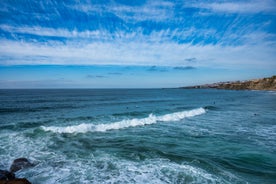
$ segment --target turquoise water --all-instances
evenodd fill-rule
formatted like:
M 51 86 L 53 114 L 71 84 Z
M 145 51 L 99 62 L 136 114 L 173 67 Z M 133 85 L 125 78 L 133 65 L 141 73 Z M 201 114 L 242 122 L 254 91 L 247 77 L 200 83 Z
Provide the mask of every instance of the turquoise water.
M 0 169 L 8 169 L 14 158 L 25 157 L 36 163 L 35 167 L 22 170 L 15 174 L 19 177 L 25 177 L 34 183 L 179 183 L 276 183 L 276 92 L 264 91 L 246 91 L 165 89 L 143 90 L 108 90 L 0 90 Z

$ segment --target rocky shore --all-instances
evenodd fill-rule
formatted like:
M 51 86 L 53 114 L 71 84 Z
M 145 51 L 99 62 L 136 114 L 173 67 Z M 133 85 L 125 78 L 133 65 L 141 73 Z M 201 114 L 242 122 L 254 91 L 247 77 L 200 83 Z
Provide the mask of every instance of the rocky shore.
M 202 89 L 211 88 L 220 89 L 239 90 L 276 90 L 276 75 L 268 78 L 257 79 L 244 81 L 225 82 L 220 82 L 211 84 L 199 85 L 194 86 L 180 87 L 183 89 L 199 89 L 204 88 Z
M 27 158 L 19 158 L 14 160 L 9 170 L 9 171 L 0 169 L 0 184 L 32 184 L 25 178 L 17 178 L 15 174 L 18 171 L 22 169 L 23 169 L 35 166 L 35 165 L 30 162 Z

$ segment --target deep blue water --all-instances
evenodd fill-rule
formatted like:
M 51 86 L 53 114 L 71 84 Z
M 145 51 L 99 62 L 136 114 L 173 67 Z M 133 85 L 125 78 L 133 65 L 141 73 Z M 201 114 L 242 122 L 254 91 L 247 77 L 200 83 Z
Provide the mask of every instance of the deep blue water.
M 8 169 L 14 159 L 20 157 L 27 157 L 37 165 L 32 168 L 24 169 L 15 173 L 19 177 L 25 177 L 34 183 L 160 183 L 264 183 L 271 184 L 276 182 L 276 92 L 262 91 L 246 91 L 163 89 L 145 90 L 139 89 L 125 90 L 81 90 L 0 90 L 0 169 Z

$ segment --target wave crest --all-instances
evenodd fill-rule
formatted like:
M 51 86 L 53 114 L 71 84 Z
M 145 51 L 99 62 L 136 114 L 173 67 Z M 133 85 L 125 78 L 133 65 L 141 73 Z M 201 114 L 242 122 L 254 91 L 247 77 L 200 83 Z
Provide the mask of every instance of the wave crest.
M 122 129 L 130 127 L 142 126 L 152 124 L 159 122 L 179 121 L 185 118 L 200 115 L 205 113 L 207 111 L 203 108 L 198 108 L 193 110 L 178 112 L 167 114 L 160 116 L 156 116 L 152 114 L 145 118 L 138 119 L 136 118 L 132 119 L 128 119 L 108 124 L 96 124 L 98 125 L 90 124 L 82 123 L 82 124 L 63 127 L 50 126 L 50 127 L 41 126 L 41 128 L 45 131 L 51 131 L 57 133 L 76 133 L 97 132 L 104 132 L 109 130 L 113 130 Z

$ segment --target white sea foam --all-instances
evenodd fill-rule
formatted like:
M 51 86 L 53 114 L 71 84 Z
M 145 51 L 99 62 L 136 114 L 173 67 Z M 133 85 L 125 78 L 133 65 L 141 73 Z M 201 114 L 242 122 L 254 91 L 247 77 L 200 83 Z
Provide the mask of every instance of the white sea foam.
M 23 171 L 25 175 L 29 175 L 28 179 L 34 183 L 45 183 L 49 184 L 62 183 L 82 183 L 86 184 L 93 183 L 97 184 L 108 183 L 135 183 L 139 184 L 150 183 L 154 184 L 173 183 L 227 183 L 231 183 L 223 178 L 229 176 L 217 175 L 213 174 L 199 167 L 196 167 L 185 163 L 179 164 L 170 161 L 166 159 L 147 159 L 143 161 L 137 162 L 114 157 L 113 155 L 102 152 L 102 154 L 94 155 L 89 154 L 85 160 L 79 158 L 69 159 L 63 155 L 58 155 L 52 160 L 38 166 L 34 169 Z M 242 183 L 242 182 L 233 177 L 233 183 Z M 63 162 L 67 164 L 62 164 Z
M 152 114 L 145 118 L 137 119 L 136 118 L 132 119 L 128 119 L 117 122 L 106 124 L 96 124 L 98 125 L 90 124 L 82 123 L 82 124 L 63 127 L 59 127 L 53 126 L 48 127 L 42 126 L 42 129 L 46 131 L 51 131 L 57 133 L 76 133 L 97 132 L 104 132 L 110 130 L 122 129 L 130 127 L 142 126 L 152 124 L 159 122 L 179 121 L 185 118 L 200 115 L 205 113 L 207 111 L 203 108 L 198 108 L 192 110 L 173 113 L 160 116 L 156 116 Z

